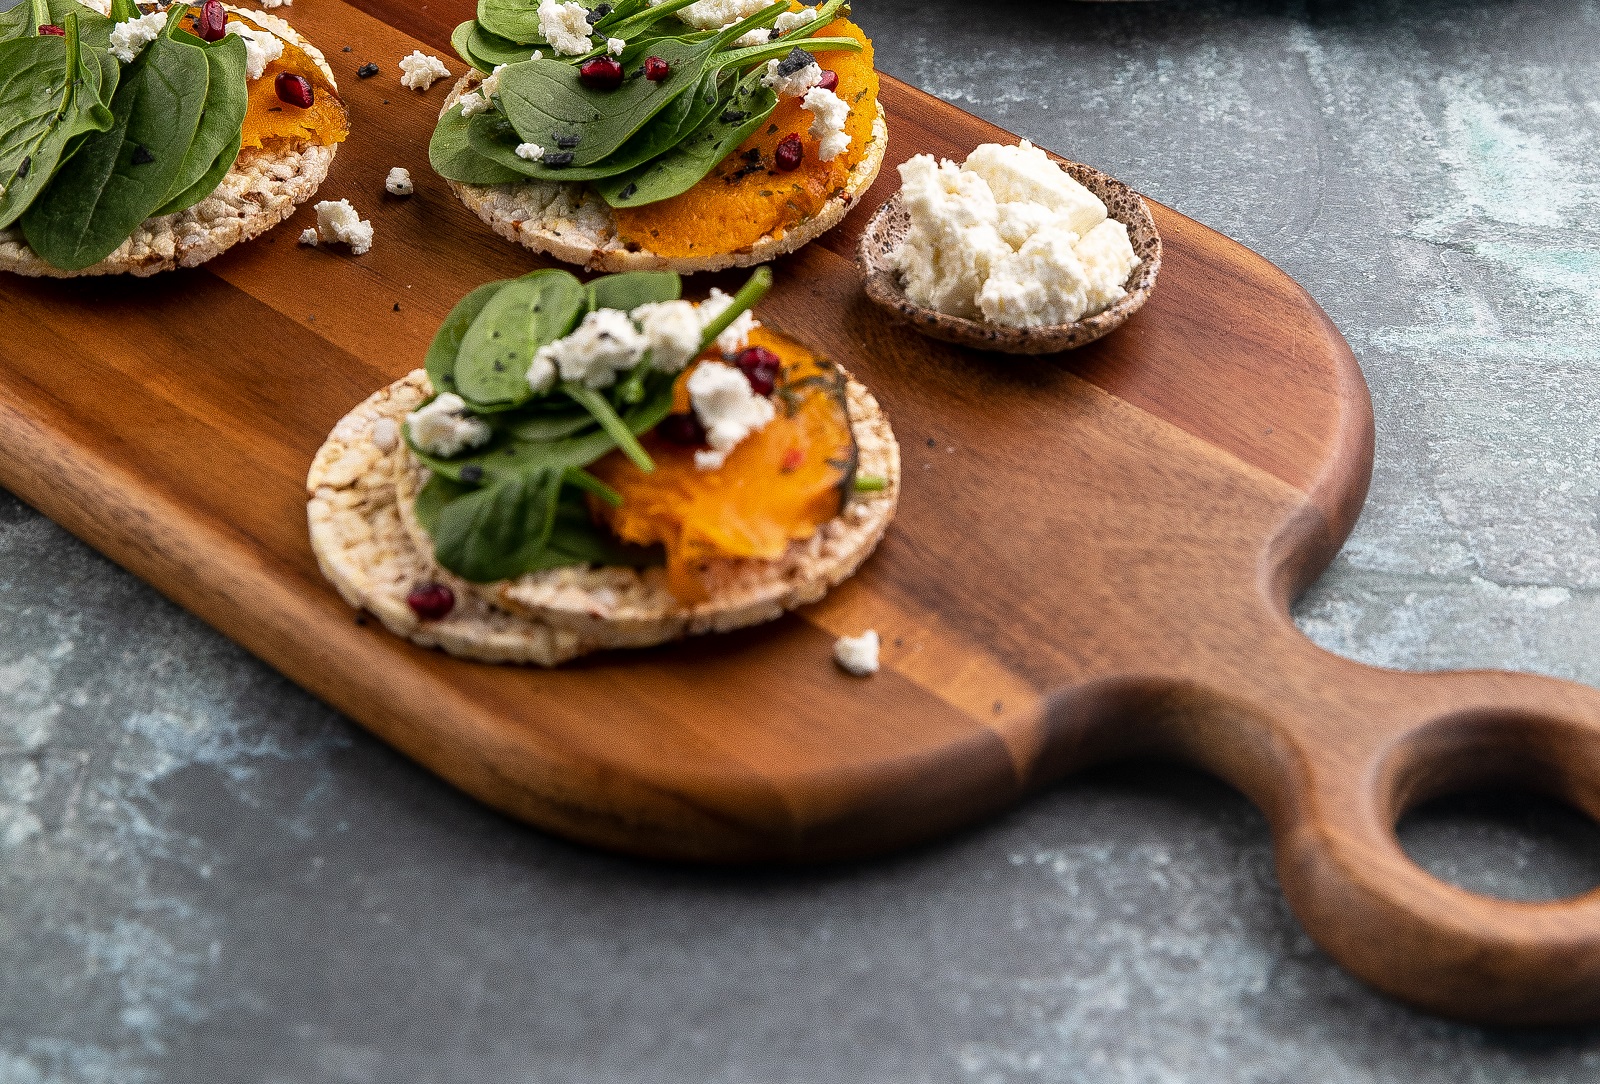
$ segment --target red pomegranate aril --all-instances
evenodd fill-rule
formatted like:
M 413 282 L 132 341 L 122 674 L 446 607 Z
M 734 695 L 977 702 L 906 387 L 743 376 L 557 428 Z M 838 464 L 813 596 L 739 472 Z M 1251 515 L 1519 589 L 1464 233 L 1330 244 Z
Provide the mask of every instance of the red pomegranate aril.
M 417 586 L 407 595 L 407 604 L 419 619 L 426 621 L 438 621 L 446 617 L 452 612 L 456 601 L 453 591 L 446 584 L 426 583 Z
M 63 27 L 52 24 L 41 24 L 38 29 L 39 35 L 65 36 L 65 31 Z
M 787 451 L 781 465 L 781 470 L 787 473 L 798 469 L 804 461 L 804 456 L 801 448 L 795 447 Z
M 771 351 L 763 347 L 756 346 L 747 348 L 735 357 L 735 365 L 743 372 L 755 393 L 762 396 L 769 396 L 775 391 L 781 370 L 781 359 Z
M 671 74 L 671 66 L 667 61 L 660 57 L 652 55 L 646 58 L 643 71 L 646 79 L 653 82 L 659 82 L 664 80 Z
M 208 42 L 219 42 L 225 35 L 225 28 L 227 13 L 222 3 L 217 0 L 207 0 L 202 6 L 196 19 L 196 32 L 199 37 Z
M 824 70 L 818 86 L 825 90 L 832 91 L 836 91 L 839 81 L 839 77 L 837 72 L 829 70 Z
M 670 414 L 657 426 L 657 433 L 663 440 L 676 445 L 687 447 L 700 447 L 706 444 L 706 434 L 703 426 L 696 415 L 692 413 Z
M 305 77 L 288 72 L 280 72 L 275 79 L 275 88 L 277 96 L 284 103 L 304 109 L 310 109 L 314 102 L 314 93 L 312 85 Z
M 803 162 L 804 156 L 804 147 L 799 134 L 790 134 L 779 142 L 775 150 L 775 163 L 778 169 L 785 172 L 791 172 L 799 168 Z
M 593 58 L 579 67 L 581 82 L 588 87 L 600 90 L 614 90 L 621 86 L 624 76 L 624 71 L 620 62 L 611 56 Z

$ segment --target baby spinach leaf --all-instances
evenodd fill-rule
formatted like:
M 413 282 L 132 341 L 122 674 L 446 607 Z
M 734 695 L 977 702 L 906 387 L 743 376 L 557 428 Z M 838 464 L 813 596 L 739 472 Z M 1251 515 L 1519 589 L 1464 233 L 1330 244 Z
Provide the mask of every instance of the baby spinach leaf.
M 561 472 L 532 470 L 513 473 L 443 504 L 438 511 L 433 536 L 437 557 L 442 565 L 471 582 L 492 582 L 516 578 L 539 562 L 552 531 L 562 483 Z
M 47 16 L 39 21 L 65 27 L 68 16 L 78 15 L 80 40 L 84 46 L 98 51 L 107 48 L 112 21 L 74 0 L 25 0 L 0 13 L 0 41 L 34 35 L 37 17 L 41 13 Z
M 501 37 L 475 25 L 469 34 L 467 44 L 474 60 L 487 63 L 486 71 L 492 71 L 496 66 L 522 62 L 530 59 L 537 46 L 530 44 L 524 44 Z
M 425 368 L 436 393 L 456 392 L 455 369 L 460 347 L 468 329 L 496 293 L 507 284 L 506 279 L 485 284 L 472 291 L 458 302 L 439 329 L 431 343 L 425 359 Z
M 73 141 L 82 134 L 109 128 L 114 118 L 99 100 L 101 71 L 98 58 L 82 49 L 75 14 L 67 14 L 66 36 L 43 35 L 17 38 L 0 43 L 0 229 L 13 223 L 29 209 L 47 188 Z
M 515 42 L 540 45 L 546 44 L 540 28 L 538 14 L 538 0 L 478 0 L 476 22 L 486 31 Z M 592 9 L 597 4 L 585 4 Z
M 209 196 L 231 167 L 242 144 L 242 126 L 248 106 L 247 53 L 243 40 L 232 33 L 213 43 L 205 43 L 183 31 L 174 40 L 203 49 L 208 65 L 208 84 L 200 121 L 178 176 L 174 181 L 166 202 L 152 213 L 159 215 L 174 214 Z
M 573 403 L 572 408 L 556 412 L 548 412 L 507 420 L 504 424 L 503 429 L 514 441 L 532 443 L 553 441 L 577 435 L 595 427 L 596 423 L 592 415 Z
M 469 140 L 469 128 L 471 119 L 462 117 L 459 104 L 452 107 L 442 116 L 435 129 L 429 143 L 429 161 L 433 169 L 445 178 L 466 184 L 489 185 L 512 183 L 523 179 L 520 173 L 489 159 L 472 149 Z
M 500 74 L 500 103 L 516 131 L 524 140 L 547 145 L 559 137 L 577 140 L 570 166 L 596 165 L 617 151 L 633 134 L 680 95 L 698 86 L 715 46 L 714 41 L 692 42 L 667 38 L 656 42 L 653 52 L 671 64 L 671 73 L 659 83 L 642 78 L 627 79 L 617 90 L 601 91 L 584 86 L 577 67 L 552 60 L 535 60 L 509 66 Z
M 537 348 L 568 334 L 582 314 L 587 292 L 577 279 L 565 271 L 547 269 L 507 283 L 491 297 L 464 334 L 454 369 L 457 390 L 470 405 L 504 407 L 525 403 L 533 394 L 526 377 Z
M 20 219 L 25 238 L 41 257 L 62 270 L 80 270 L 105 258 L 162 204 L 180 170 L 199 123 L 209 79 L 206 51 L 164 35 L 151 42 L 126 70 L 112 102 L 113 124 L 88 138 L 73 156 L 71 169 L 61 172 Z M 168 33 L 188 9 L 176 4 L 169 20 Z
M 646 304 L 679 300 L 682 295 L 681 277 L 673 271 L 637 271 L 605 276 L 588 283 L 588 310 L 613 309 L 629 312 Z
M 699 130 L 664 155 L 636 170 L 594 182 L 594 189 L 613 207 L 643 206 L 679 195 L 693 187 L 765 123 L 778 104 L 777 93 L 761 84 L 761 71 L 757 69 L 740 81 L 734 93 L 725 100 L 725 109 L 707 119 Z

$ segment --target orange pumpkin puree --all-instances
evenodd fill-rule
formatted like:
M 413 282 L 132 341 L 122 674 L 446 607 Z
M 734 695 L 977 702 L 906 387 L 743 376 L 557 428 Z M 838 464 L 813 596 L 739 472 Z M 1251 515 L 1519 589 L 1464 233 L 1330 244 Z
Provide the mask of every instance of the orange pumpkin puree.
M 768 233 L 781 238 L 787 230 L 811 218 L 845 188 L 850 172 L 865 158 L 877 113 L 879 79 L 874 67 L 872 45 L 863 32 L 847 19 L 837 18 L 816 36 L 851 37 L 863 42 L 861 52 L 827 52 L 816 55 L 821 67 L 839 74 L 837 93 L 852 108 L 845 127 L 852 139 L 848 150 L 826 163 L 818 159 L 819 143 L 808 134 L 812 119 L 796 96 L 783 96 L 768 123 L 694 187 L 677 197 L 641 207 L 615 209 L 619 239 L 625 244 L 640 246 L 662 256 L 679 258 L 746 250 Z M 775 170 L 776 146 L 791 133 L 801 136 L 805 156 L 800 168 L 790 173 Z M 746 155 L 758 151 L 764 168 L 751 170 Z
M 337 91 L 309 55 L 290 40 L 281 38 L 284 46 L 282 55 L 267 66 L 261 77 L 248 83 L 248 106 L 243 125 L 241 150 L 261 148 L 275 149 L 294 144 L 333 145 L 344 141 L 348 134 L 348 113 Z M 301 109 L 279 100 L 275 86 L 276 76 L 285 72 L 303 76 L 312 84 L 314 99 L 311 109 Z M 255 29 L 266 30 L 242 12 L 229 11 L 228 21 L 240 21 Z M 190 7 L 191 15 L 198 17 L 199 8 Z
M 844 376 L 837 367 L 763 327 L 752 333 L 750 343 L 771 349 L 783 360 L 775 420 L 737 445 L 719 470 L 702 471 L 695 465 L 695 449 L 666 442 L 653 433 L 641 438 L 657 469 L 646 475 L 617 451 L 588 469 L 622 496 L 620 507 L 591 499 L 594 515 L 625 542 L 665 546 L 669 588 L 682 602 L 695 603 L 708 597 L 699 572 L 706 561 L 717 558 L 775 559 L 783 554 L 791 541 L 809 539 L 819 527 L 839 514 L 853 478 L 856 448 L 846 406 Z M 690 409 L 686 384 L 692 366 L 679 377 L 674 389 L 674 412 L 683 413 Z

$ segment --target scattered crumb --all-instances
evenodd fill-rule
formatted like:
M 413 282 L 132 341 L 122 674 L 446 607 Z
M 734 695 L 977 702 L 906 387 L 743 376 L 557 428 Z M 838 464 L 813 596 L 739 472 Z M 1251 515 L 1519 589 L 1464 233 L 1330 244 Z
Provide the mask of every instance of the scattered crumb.
M 876 630 L 870 629 L 859 636 L 853 637 L 846 636 L 838 639 L 834 647 L 834 657 L 839 666 L 852 675 L 863 677 L 876 673 L 879 669 L 880 638 Z
M 401 309 L 399 302 L 395 302 L 392 311 L 396 313 L 400 313 Z
M 391 417 L 381 417 L 373 424 L 371 432 L 374 445 L 381 451 L 385 453 L 392 452 L 398 446 L 399 436 L 397 423 Z
M 303 230 L 299 237 L 299 241 L 300 245 L 317 246 L 319 239 L 316 228 L 308 228 Z
M 385 187 L 389 194 L 397 196 L 411 196 L 414 191 L 414 184 L 409 170 L 403 167 L 394 167 L 389 172 L 386 178 Z
M 378 65 L 370 61 L 359 66 L 356 73 L 359 79 L 368 79 L 378 74 L 380 70 Z
M 260 0 L 261 6 L 266 9 L 275 9 L 286 6 L 292 6 L 295 0 Z
M 451 74 L 443 61 L 436 57 L 417 50 L 400 60 L 399 65 L 402 74 L 400 80 L 402 86 L 420 91 L 426 91 L 438 80 L 448 78 Z
M 926 443 L 929 448 L 933 448 L 937 447 L 937 443 L 936 438 L 930 437 L 926 439 Z
M 347 198 L 336 201 L 322 201 L 316 204 L 317 222 L 316 232 L 320 241 L 325 242 L 335 241 L 348 244 L 353 255 L 363 255 L 371 249 L 373 237 L 373 226 L 369 220 L 363 220 Z
M 342 50 L 344 53 L 348 53 L 352 52 L 352 47 L 348 45 L 345 45 Z

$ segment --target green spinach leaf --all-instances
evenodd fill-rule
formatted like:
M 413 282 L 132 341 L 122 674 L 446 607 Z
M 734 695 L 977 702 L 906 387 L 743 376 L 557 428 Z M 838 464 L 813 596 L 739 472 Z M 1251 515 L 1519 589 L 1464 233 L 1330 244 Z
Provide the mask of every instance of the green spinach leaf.
M 462 342 L 468 329 L 489 302 L 509 280 L 500 280 L 485 284 L 472 291 L 457 303 L 434 337 L 425 358 L 425 368 L 436 393 L 457 392 L 455 369 Z
M 429 144 L 429 161 L 433 169 L 445 178 L 466 184 L 489 185 L 512 183 L 524 179 L 520 172 L 499 164 L 474 150 L 470 145 L 469 132 L 471 118 L 463 118 L 458 104 L 449 109 L 441 118 L 434 131 Z
M 492 296 L 464 334 L 454 372 L 457 390 L 472 407 L 506 408 L 519 405 L 533 396 L 526 375 L 538 348 L 568 334 L 582 314 L 587 292 L 574 276 L 564 271 L 548 269 L 509 282 Z
M 513 579 L 536 565 L 552 532 L 563 480 L 562 472 L 534 470 L 515 472 L 445 503 L 438 511 L 433 537 L 440 564 L 473 583 Z
M 179 174 L 174 181 L 167 201 L 153 213 L 164 216 L 184 210 L 208 196 L 231 168 L 242 145 L 242 128 L 248 106 L 247 53 L 243 40 L 232 33 L 213 43 L 205 43 L 185 32 L 175 36 L 175 40 L 203 49 L 208 65 L 208 86 L 199 124 Z
M 588 310 L 613 309 L 629 312 L 646 304 L 679 300 L 682 295 L 681 277 L 673 271 L 636 271 L 601 277 L 588 284 Z
M 98 58 L 82 48 L 75 14 L 67 14 L 66 36 L 43 35 L 17 38 L 0 43 L 0 229 L 20 218 L 47 188 L 73 141 L 86 133 L 106 130 L 114 119 L 99 99 L 101 70 Z
M 126 70 L 112 102 L 113 124 L 85 140 L 72 158 L 72 168 L 61 172 L 20 219 L 25 239 L 43 259 L 62 270 L 80 270 L 104 259 L 165 201 L 197 130 L 209 80 L 206 51 L 173 39 L 169 33 L 188 10 L 182 4 L 173 7 L 166 33 L 149 44 Z
M 107 48 L 112 21 L 74 0 L 24 0 L 0 14 L 0 41 L 33 35 L 39 5 L 47 16 L 43 21 L 65 28 L 68 15 L 78 16 L 80 39 L 83 45 L 96 51 Z

